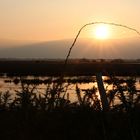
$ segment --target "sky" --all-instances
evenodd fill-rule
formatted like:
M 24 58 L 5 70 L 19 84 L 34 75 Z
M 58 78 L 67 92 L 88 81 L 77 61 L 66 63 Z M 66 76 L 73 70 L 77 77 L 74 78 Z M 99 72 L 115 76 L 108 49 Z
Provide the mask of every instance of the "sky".
M 19 40 L 45 41 L 56 40 L 66 39 L 75 37 L 80 27 L 87 23 L 97 21 L 101 21 L 118 23 L 130 26 L 135 28 L 140 31 L 140 0 L 0 0 L 0 39 Z M 121 36 L 122 33 L 126 37 L 130 32 L 123 29 L 115 28 L 111 28 L 111 32 L 116 33 L 115 37 Z M 89 31 L 92 30 L 92 26 L 82 33 L 81 37 L 91 37 Z M 134 36 L 137 34 L 131 32 Z

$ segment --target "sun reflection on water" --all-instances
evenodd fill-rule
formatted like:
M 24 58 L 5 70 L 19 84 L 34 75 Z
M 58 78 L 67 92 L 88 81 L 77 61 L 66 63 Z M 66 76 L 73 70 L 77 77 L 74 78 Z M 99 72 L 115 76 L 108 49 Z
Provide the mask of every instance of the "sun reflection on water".
M 66 98 L 70 98 L 68 99 L 72 102 L 76 102 L 78 101 L 76 91 L 76 85 L 80 90 L 80 92 L 82 99 L 84 95 L 86 90 L 92 89 L 93 87 L 98 89 L 97 84 L 94 80 L 93 82 L 83 83 L 66 83 L 63 85 L 67 86 L 68 84 L 68 88 L 63 92 L 61 96 L 62 96 L 66 93 L 67 94 Z M 16 78 L 14 77 L 15 78 L 5 77 L 0 77 L 0 92 L 3 92 L 10 91 L 10 94 L 11 92 L 13 98 L 14 98 L 17 91 L 21 91 L 22 90 L 21 83 L 18 83 L 16 84 L 12 81 Z M 47 89 L 47 85 L 44 83 L 36 85 L 36 92 L 39 94 L 45 95 L 43 94 L 45 94 Z M 107 76 L 103 76 L 102 78 L 104 82 L 104 86 L 107 93 L 108 91 L 113 89 L 113 84 L 109 84 L 105 82 L 105 81 L 109 79 Z M 140 77 L 137 77 L 136 80 L 136 89 L 139 90 L 140 90 Z M 96 94 L 98 97 L 99 100 L 100 98 L 99 92 L 97 89 Z M 49 77 L 39 77 L 39 79 L 44 79 Z M 115 97 L 116 99 L 116 103 L 117 103 L 121 102 Z M 27 77 L 27 79 L 32 79 L 35 77 Z M 118 77 L 121 78 L 129 78 L 127 77 Z M 31 83 L 31 89 L 33 85 Z M 95 75 L 93 78 L 95 79 Z M 49 85 L 52 86 L 54 85 Z

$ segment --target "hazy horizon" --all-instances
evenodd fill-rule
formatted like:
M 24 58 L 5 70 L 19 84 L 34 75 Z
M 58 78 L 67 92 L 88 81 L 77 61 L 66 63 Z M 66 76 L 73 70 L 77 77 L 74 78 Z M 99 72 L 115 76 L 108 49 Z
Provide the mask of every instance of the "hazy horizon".
M 90 38 L 79 38 L 76 43 L 71 53 L 70 59 L 71 58 L 79 58 L 100 59 L 100 58 L 107 59 L 139 59 L 140 44 L 140 40 L 139 38 L 119 39 L 110 39 L 102 41 L 101 40 L 97 40 Z M 73 39 L 62 39 L 64 40 L 60 40 L 41 42 L 19 42 L 13 41 L 13 44 L 9 42 L 8 41 L 6 45 L 6 41 L 5 39 L 5 43 L 0 43 L 0 58 L 39 58 L 58 59 L 56 58 L 64 59 L 66 56 L 71 45 L 73 41 Z

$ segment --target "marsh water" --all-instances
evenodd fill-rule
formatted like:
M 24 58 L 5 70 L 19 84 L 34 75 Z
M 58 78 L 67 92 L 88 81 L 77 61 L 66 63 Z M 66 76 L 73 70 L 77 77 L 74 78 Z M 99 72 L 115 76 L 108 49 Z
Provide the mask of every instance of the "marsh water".
M 46 91 L 54 88 L 57 86 L 59 77 L 37 76 L 28 76 L 24 77 L 12 76 L 8 76 L 5 74 L 4 74 L 0 76 L 0 92 L 2 93 L 9 92 L 12 96 L 14 99 L 17 92 L 22 92 L 25 87 L 29 89 L 30 90 L 34 90 L 34 94 L 35 93 L 42 96 L 46 95 Z M 82 97 L 84 96 L 85 92 L 94 88 L 96 89 L 96 93 L 99 99 L 99 93 L 95 76 L 81 76 L 79 77 L 65 77 L 64 81 L 63 82 L 63 89 L 61 95 L 62 96 L 65 98 L 69 99 L 71 102 L 75 102 L 78 100 L 77 95 L 77 89 L 78 89 Z M 124 79 L 122 80 L 131 79 L 135 80 L 134 86 L 135 86 L 137 92 L 140 92 L 140 77 L 132 77 L 126 76 L 123 76 L 119 77 L 116 78 L 120 79 Z M 105 90 L 108 91 L 113 89 L 113 84 L 108 84 L 107 80 L 110 78 L 106 76 L 102 76 L 104 83 Z M 126 83 L 124 82 L 123 84 L 125 85 Z

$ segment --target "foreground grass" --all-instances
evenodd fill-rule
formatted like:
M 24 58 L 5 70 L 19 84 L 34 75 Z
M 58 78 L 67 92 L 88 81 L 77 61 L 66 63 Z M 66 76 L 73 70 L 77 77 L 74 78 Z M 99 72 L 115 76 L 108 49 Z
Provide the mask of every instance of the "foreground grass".
M 0 138 L 4 140 L 26 140 L 30 139 L 37 140 L 65 140 L 69 139 L 94 140 L 125 140 L 123 139 L 132 140 L 139 140 L 140 136 L 140 98 L 139 91 L 136 90 L 136 83 L 135 78 L 131 77 L 127 79 L 119 79 L 115 77 L 112 77 L 104 82 L 114 86 L 106 91 L 108 100 L 110 104 L 110 108 L 108 112 L 103 112 L 100 100 L 97 95 L 97 88 L 93 86 L 93 87 L 82 92 L 77 84 L 75 88 L 75 93 L 77 96 L 77 102 L 71 103 L 67 91 L 70 83 L 65 84 L 57 82 L 50 82 L 46 83 L 46 93 L 40 96 L 36 90 L 36 86 L 32 83 L 29 83 L 23 79 L 20 79 L 22 89 L 16 93 L 16 96 L 13 100 L 9 91 L 0 94 Z M 116 98 L 120 101 L 120 104 L 115 104 L 114 102 Z
M 140 136 L 140 109 L 136 109 L 126 113 L 122 112 L 115 112 L 111 111 L 106 113 L 94 110 L 88 107 L 77 107 L 73 108 L 69 108 L 61 109 L 60 108 L 50 111 L 52 112 L 30 110 L 26 111 L 17 110 L 15 111 L 0 111 L 0 129 L 1 139 L 8 140 L 6 139 L 17 140 L 15 139 L 22 140 L 29 139 L 40 140 L 44 139 L 51 140 L 55 139 L 56 140 L 79 139 L 84 140 L 121 140 L 127 139 L 128 140 L 139 140 Z

